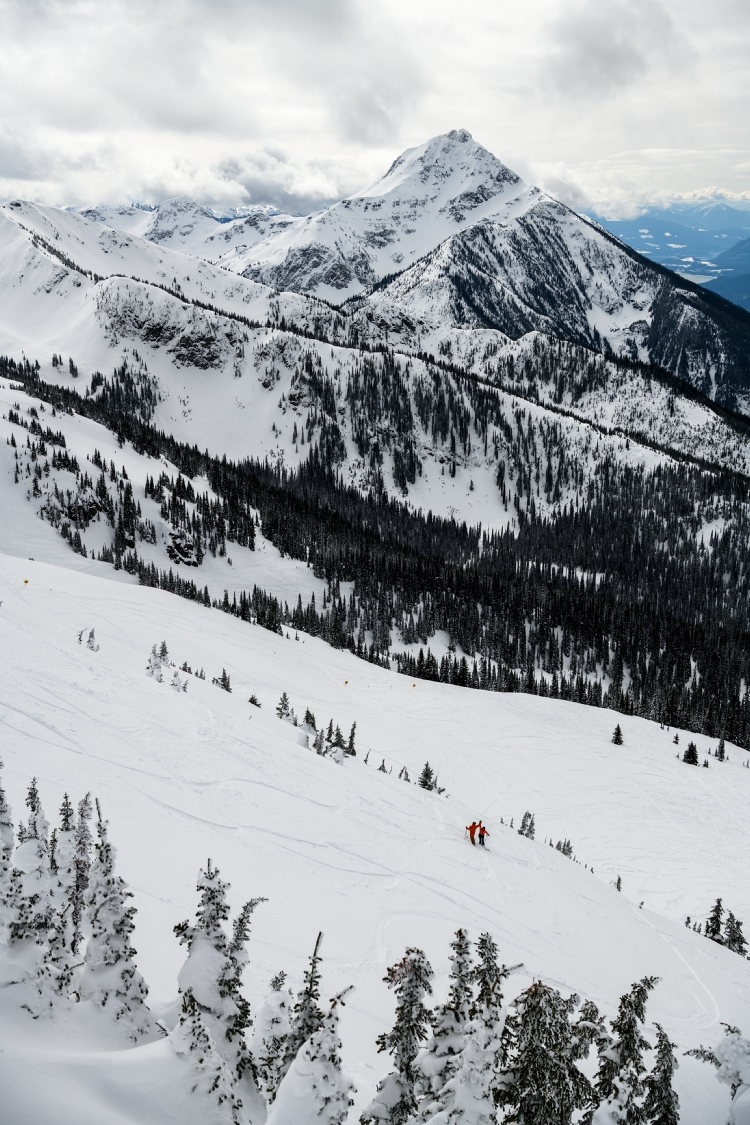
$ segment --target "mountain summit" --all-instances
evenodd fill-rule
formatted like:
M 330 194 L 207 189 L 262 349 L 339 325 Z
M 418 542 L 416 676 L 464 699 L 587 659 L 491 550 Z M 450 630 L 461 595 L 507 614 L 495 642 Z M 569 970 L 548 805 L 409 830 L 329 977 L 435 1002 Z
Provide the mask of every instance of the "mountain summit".
M 279 288 L 313 293 L 339 303 L 368 289 L 382 278 L 409 267 L 450 236 L 482 220 L 493 218 L 500 222 L 526 211 L 543 193 L 531 188 L 463 129 L 451 131 L 405 151 L 373 185 L 323 211 L 294 221 L 251 247 L 238 249 L 221 259 L 221 263 L 247 277 Z

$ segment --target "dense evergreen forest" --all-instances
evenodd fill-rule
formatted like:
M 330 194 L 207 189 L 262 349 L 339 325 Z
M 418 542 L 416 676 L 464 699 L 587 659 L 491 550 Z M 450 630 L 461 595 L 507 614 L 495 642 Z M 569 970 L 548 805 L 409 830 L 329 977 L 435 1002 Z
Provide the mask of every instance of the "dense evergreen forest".
M 497 393 L 475 382 L 460 399 L 449 371 L 434 366 L 413 395 L 421 424 L 445 443 L 447 471 L 473 440 L 496 454 L 498 490 L 516 510 L 513 527 L 489 534 L 461 523 L 415 512 L 386 492 L 378 467 L 384 447 L 393 452 L 396 484 L 413 482 L 420 470 L 403 370 L 388 352 L 364 356 L 344 389 L 308 354 L 298 380 L 308 411 L 300 436 L 310 453 L 297 471 L 249 459 L 236 464 L 179 442 L 152 426 L 155 391 L 147 375 L 122 367 L 108 380 L 97 374 L 86 394 L 44 383 L 35 365 L 0 359 L 0 372 L 58 410 L 77 412 L 101 422 L 145 455 L 166 458 L 180 470 L 176 480 L 164 473 L 149 479 L 147 490 L 173 528 L 171 560 L 199 567 L 202 551 L 225 553 L 227 541 L 253 547 L 256 523 L 281 552 L 308 563 L 329 585 L 322 603 L 288 607 L 257 588 L 233 599 L 213 599 L 218 607 L 273 629 L 299 628 L 378 663 L 390 662 L 406 673 L 482 689 L 547 694 L 645 716 L 750 747 L 747 556 L 749 479 L 739 473 L 676 460 L 646 470 L 592 447 L 593 468 L 566 450 L 554 423 L 501 414 Z M 135 545 L 152 534 L 127 486 L 121 481 L 121 503 L 107 515 L 116 531 L 110 562 L 139 574 L 140 580 L 209 603 L 209 592 L 191 579 L 143 562 Z M 344 454 L 335 411 L 342 396 L 349 403 L 358 450 L 372 468 L 371 487 L 364 493 L 343 483 L 337 468 Z M 430 651 L 430 639 L 441 629 L 450 636 L 449 654 L 438 661 Z M 391 651 L 394 627 L 406 644 L 421 646 L 418 656 Z M 71 543 L 85 526 L 85 513 L 68 514 Z M 533 497 L 543 495 L 555 505 L 541 514 Z M 196 478 L 206 478 L 214 496 L 198 490 Z

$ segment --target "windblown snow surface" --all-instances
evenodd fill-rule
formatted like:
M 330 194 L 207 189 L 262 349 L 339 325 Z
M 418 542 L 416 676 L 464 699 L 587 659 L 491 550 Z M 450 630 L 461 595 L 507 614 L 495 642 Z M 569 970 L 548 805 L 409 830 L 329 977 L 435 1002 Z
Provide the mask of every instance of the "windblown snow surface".
M 750 963 L 684 927 L 684 917 L 704 918 L 717 895 L 742 919 L 750 913 L 747 878 L 749 770 L 742 768 L 746 753 L 730 745 L 727 762 L 696 770 L 678 760 L 672 732 L 644 720 L 619 716 L 625 745 L 612 745 L 613 713 L 538 697 L 486 693 L 399 677 L 303 634 L 279 635 L 158 590 L 140 587 L 128 575 L 73 553 L 13 481 L 13 449 L 0 444 L 0 716 L 7 791 L 18 821 L 30 777 L 36 776 L 45 810 L 53 822 L 65 791 L 76 801 L 89 791 L 99 799 L 118 853 L 118 871 L 133 887 L 138 910 L 135 943 L 155 1015 L 173 1027 L 177 1011 L 177 974 L 185 956 L 171 929 L 196 911 L 196 874 L 209 856 L 230 883 L 233 909 L 252 896 L 268 897 L 254 915 L 245 993 L 257 1013 L 273 974 L 285 968 L 295 991 L 319 930 L 323 930 L 323 996 L 352 983 L 356 990 L 341 1019 L 345 1067 L 358 1085 L 352 1121 L 389 1067 L 374 1041 L 392 1023 L 392 998 L 381 978 L 408 945 L 422 946 L 436 971 L 435 1001 L 447 992 L 448 942 L 457 927 L 492 932 L 505 963 L 524 963 L 507 988 L 509 999 L 535 979 L 591 999 L 612 1017 L 619 995 L 646 973 L 662 978 L 649 1003 L 648 1019 L 661 1021 L 681 1049 L 677 1081 L 683 1125 L 722 1125 L 730 1092 L 715 1081 L 712 1068 L 681 1052 L 722 1039 L 721 1021 L 750 1027 Z M 61 1016 L 35 1021 L 23 1007 L 18 965 L 0 962 L 0 1117 L 13 1125 L 196 1125 L 220 1120 L 218 1109 L 192 1092 L 189 1066 L 167 1039 L 135 1048 L 82 1003 Z M 309 750 L 302 729 L 276 718 L 274 708 L 283 690 L 300 717 L 309 706 L 320 723 L 357 724 L 357 757 L 338 764 Z M 307 568 L 265 552 L 259 537 L 255 581 L 290 599 L 317 585 Z M 140 457 L 92 422 L 65 418 L 66 431 L 88 426 L 85 439 L 127 467 L 143 504 L 141 480 L 164 467 Z M 206 681 L 189 676 L 186 694 L 145 674 L 150 646 L 164 639 L 174 662 L 205 669 Z M 397 779 L 403 765 L 414 780 L 426 759 L 438 771 L 443 796 Z M 491 832 L 487 851 L 471 847 L 463 826 L 481 816 Z M 524 839 L 507 825 L 529 809 L 536 814 L 537 840 Z M 226 560 L 214 560 L 205 577 L 214 598 L 228 582 Z M 567 859 L 544 842 L 570 836 L 578 862 Z M 95 652 L 78 643 L 79 633 L 93 629 L 100 648 Z M 680 731 L 681 747 L 693 737 L 703 760 L 710 741 Z M 231 695 L 210 683 L 224 668 L 231 678 Z

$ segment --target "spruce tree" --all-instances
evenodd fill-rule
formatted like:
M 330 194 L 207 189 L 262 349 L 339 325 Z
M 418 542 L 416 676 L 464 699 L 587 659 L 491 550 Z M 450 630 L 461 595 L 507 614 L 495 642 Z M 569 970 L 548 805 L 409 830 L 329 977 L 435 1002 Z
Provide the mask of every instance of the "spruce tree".
M 696 766 L 699 766 L 699 760 L 697 748 L 695 743 L 690 742 L 683 755 L 683 762 Z
M 645 1018 L 645 1008 L 649 993 L 659 978 L 646 977 L 632 985 L 630 992 L 621 997 L 617 1017 L 611 1022 L 613 1037 L 610 1046 L 601 1052 L 595 1085 L 600 1104 L 593 1117 L 593 1125 L 611 1125 L 612 1121 L 627 1125 L 644 1125 L 643 1103 L 645 1066 L 643 1060 L 643 1051 L 652 1049 L 644 1037 L 641 1028 Z
M 707 1053 L 709 1059 L 717 1065 L 717 1079 L 731 1088 L 732 1103 L 728 1125 L 747 1125 L 747 1104 L 750 1099 L 750 1039 L 742 1034 L 739 1028 L 723 1023 L 725 1035 L 716 1048 L 715 1052 Z M 742 1105 L 737 1114 L 738 1102 Z
M 409 947 L 400 961 L 388 968 L 384 981 L 396 996 L 396 1018 L 392 1030 L 381 1034 L 377 1039 L 378 1051 L 390 1053 L 396 1069 L 379 1083 L 374 1099 L 361 1115 L 361 1123 L 373 1121 L 387 1125 L 404 1125 L 416 1111 L 417 1103 L 414 1089 L 416 1076 L 414 1066 L 420 1047 L 431 1024 L 431 1014 L 424 1004 L 424 998 L 432 993 L 431 983 L 433 971 L 422 950 Z
M 49 824 L 45 817 L 34 777 L 30 785 L 25 802 L 29 810 L 28 824 L 19 826 L 18 843 L 13 856 L 10 895 L 11 899 L 10 940 L 13 944 L 32 943 L 43 947 L 51 924 L 53 911 L 50 900 Z
M 656 1023 L 657 1034 L 655 1063 L 653 1069 L 644 1081 L 646 1095 L 643 1107 L 645 1121 L 652 1125 L 679 1125 L 679 1098 L 672 1086 L 673 1076 L 679 1065 L 674 1053 L 675 1046 L 661 1025 Z
M 346 754 L 352 756 L 356 756 L 355 741 L 356 725 L 357 727 L 356 721 L 352 725 L 346 747 Z
M 145 1036 L 157 1034 L 157 1026 L 146 1004 L 148 989 L 134 962 L 136 951 L 131 944 L 136 908 L 127 902 L 134 897 L 122 878 L 115 874 L 116 851 L 108 840 L 108 822 L 103 820 L 97 801 L 97 829 L 98 841 L 89 874 L 89 883 L 85 896 L 90 934 L 87 942 L 79 988 L 80 998 L 106 1010 L 112 1019 L 125 1029 L 130 1039 L 136 1042 Z
M 319 967 L 322 960 L 319 950 L 323 934 L 319 932 L 308 966 L 303 976 L 303 988 L 299 991 L 293 1010 L 289 1032 L 286 1039 L 284 1054 L 279 1070 L 281 1079 L 287 1073 L 303 1044 L 322 1026 L 323 1014 L 319 1006 L 320 992 L 320 972 Z
M 748 944 L 742 929 L 742 922 L 734 916 L 732 912 L 728 912 L 724 926 L 723 939 L 723 944 L 730 950 L 737 953 L 741 956 L 746 957 Z
M 705 936 L 721 945 L 722 943 L 722 920 L 724 912 L 722 904 L 722 900 L 719 896 L 716 901 L 707 921 L 705 927 Z
M 420 775 L 417 784 L 424 789 L 430 790 L 434 789 L 435 781 L 434 772 L 427 761 L 426 762 Z
M 280 719 L 289 719 L 291 714 L 289 701 L 287 693 L 283 692 L 277 705 L 276 710 L 277 717 Z
M 473 972 L 473 981 L 476 990 L 466 1027 L 465 1042 L 453 1076 L 446 1084 L 446 1093 L 450 1096 L 449 1116 L 450 1120 L 470 1122 L 474 1125 L 495 1125 L 497 1100 L 504 1054 L 502 1037 L 504 1026 L 502 983 L 513 972 L 523 966 L 517 965 L 510 968 L 498 965 L 498 950 L 489 933 L 483 933 L 476 944 L 477 964 Z
M 177 1025 L 171 1034 L 170 1038 L 176 1053 L 186 1058 L 190 1066 L 190 1092 L 221 1106 L 225 1106 L 234 1125 L 247 1125 L 249 1119 L 243 1112 L 243 1100 L 237 1088 L 235 1076 L 231 1067 L 217 1050 L 216 1044 L 203 1019 L 203 1009 L 196 1001 L 192 991 L 189 987 L 183 994 L 181 1015 Z
M 85 910 L 85 893 L 88 887 L 88 880 L 91 861 L 92 839 L 88 824 L 92 814 L 91 796 L 88 792 L 78 805 L 78 822 L 75 828 L 74 873 L 74 881 L 71 893 L 72 952 L 77 955 L 82 952 L 84 939 L 83 929 Z
M 447 1002 L 437 1008 L 433 1017 L 433 1035 L 418 1057 L 414 1068 L 417 1075 L 416 1091 L 420 1100 L 417 1121 L 426 1122 L 446 1114 L 450 1117 L 455 1105 L 455 1092 L 449 1083 L 460 1067 L 460 1056 L 466 1044 L 466 1031 L 473 1002 L 473 972 L 470 945 L 466 931 L 459 928 L 451 944 L 449 991 Z
M 12 859 L 14 843 L 14 836 L 11 807 L 7 801 L 6 795 L 2 783 L 2 774 L 3 764 L 0 759 L 0 944 L 7 943 L 12 916 L 11 909 Z
M 508 1017 L 503 1036 L 503 1044 L 507 1062 L 500 1076 L 499 1085 L 499 1104 L 511 1109 L 510 1120 L 522 1125 L 570 1125 L 573 1113 L 591 1106 L 596 1101 L 591 1085 L 576 1065 L 577 1042 L 569 1019 L 579 1000 L 575 995 L 566 1000 L 554 989 L 537 981 L 514 1001 L 512 1014 Z
M 286 974 L 282 971 L 273 977 L 270 983 L 270 992 L 255 1022 L 253 1045 L 253 1053 L 256 1063 L 258 1086 L 268 1106 L 273 1102 L 281 1079 L 281 1067 L 284 1059 L 286 1042 L 290 1027 L 291 1005 L 291 992 L 285 988 Z
M 302 1045 L 280 1084 L 277 1095 L 268 1115 L 267 1125 L 335 1125 L 343 1125 L 353 1101 L 351 1095 L 355 1090 L 354 1084 L 341 1070 L 341 1043 L 338 1031 L 339 1010 L 344 1006 L 344 998 L 351 990 L 351 986 L 331 999 L 328 1012 L 322 1017 L 320 1025 Z
M 194 926 L 185 921 L 174 927 L 175 934 L 188 950 L 188 957 L 178 975 L 178 981 L 183 994 L 191 993 L 202 1021 L 235 1082 L 241 1082 L 247 1071 L 249 1081 L 253 1079 L 254 1063 L 245 1039 L 245 1030 L 250 1023 L 249 1006 L 240 992 L 242 973 L 247 957 L 244 947 L 248 936 L 250 916 L 261 899 L 250 900 L 243 908 L 234 924 L 232 940 L 228 938 L 222 923 L 230 917 L 226 896 L 229 885 L 220 879 L 219 869 L 212 867 L 210 858 L 205 871 L 199 872 L 198 887 L 200 898 Z
M 618 745 L 623 745 L 623 737 L 621 729 L 619 722 L 615 728 L 611 740 L 613 744 Z

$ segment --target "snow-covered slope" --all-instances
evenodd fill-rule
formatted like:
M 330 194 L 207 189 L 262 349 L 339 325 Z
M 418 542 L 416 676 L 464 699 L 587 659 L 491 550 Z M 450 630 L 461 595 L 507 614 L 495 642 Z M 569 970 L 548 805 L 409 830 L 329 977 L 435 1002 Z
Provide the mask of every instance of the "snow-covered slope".
M 538 977 L 565 991 L 578 990 L 612 1015 L 619 994 L 647 972 L 662 977 L 649 1005 L 649 1019 L 662 1022 L 682 1049 L 719 1041 L 721 1019 L 746 1027 L 750 1018 L 750 965 L 683 926 L 684 916 L 703 917 L 717 894 L 742 918 L 750 905 L 743 865 L 747 846 L 745 753 L 729 746 L 729 761 L 696 771 L 675 758 L 671 733 L 643 720 L 620 717 L 625 742 L 614 747 L 608 712 L 532 697 L 478 693 L 401 677 L 332 650 L 310 637 L 282 637 L 161 592 L 118 581 L 110 568 L 89 561 L 79 572 L 27 558 L 27 540 L 6 535 L 0 569 L 0 609 L 4 637 L 0 701 L 8 794 L 17 813 L 33 773 L 50 818 L 66 791 L 77 799 L 89 790 L 100 799 L 118 853 L 118 870 L 136 890 L 138 963 L 150 986 L 153 1010 L 172 1026 L 177 973 L 184 958 L 171 927 L 195 911 L 194 875 L 209 855 L 232 885 L 232 905 L 259 894 L 270 898 L 254 915 L 246 991 L 256 1014 L 272 974 L 285 967 L 296 987 L 318 930 L 324 930 L 324 996 L 352 982 L 357 987 L 342 1024 L 345 1066 L 358 1084 L 355 1111 L 365 1104 L 387 1065 L 375 1050 L 375 1036 L 389 1025 L 393 1003 L 380 978 L 407 945 L 423 945 L 437 973 L 436 1000 L 445 994 L 448 942 L 457 925 L 493 933 L 505 962 L 524 961 L 524 971 L 509 982 L 510 996 Z M 68 1016 L 35 1022 L 21 1007 L 23 987 L 0 989 L 3 1050 L 0 1067 L 3 1104 L 14 1125 L 112 1125 L 213 1120 L 200 1096 L 190 1096 L 190 1069 L 166 1041 L 132 1049 L 81 1004 Z M 357 724 L 358 757 L 339 765 L 310 751 L 300 729 L 278 720 L 272 710 L 284 690 L 300 715 L 309 706 L 321 723 Z M 682 1056 L 677 1081 L 684 1125 L 723 1121 L 729 1096 L 706 1066 Z M 206 668 L 206 682 L 189 675 L 187 694 L 145 675 L 147 652 L 164 638 L 175 663 Z M 413 778 L 428 758 L 450 795 L 441 797 L 396 779 L 403 765 Z M 491 832 L 488 852 L 470 848 L 463 825 L 481 815 Z M 536 812 L 537 840 L 525 840 L 506 825 L 528 808 Z M 578 865 L 546 846 L 546 837 L 573 839 Z M 209 683 L 224 668 L 231 676 L 231 695 Z M 99 651 L 78 644 L 78 634 L 94 628 Z M 3 962 L 3 982 L 18 979 L 18 968 Z M 262 704 L 260 711 L 245 702 L 252 692 Z M 2 496 L 14 487 L 2 473 Z M 710 744 L 697 736 L 701 757 Z M 611 883 L 621 875 L 622 895 Z
M 534 499 L 539 511 L 584 497 L 600 455 L 651 467 L 667 455 L 623 440 L 627 436 L 750 473 L 750 436 L 745 427 L 655 381 L 534 332 L 515 343 L 495 330 L 432 328 L 388 332 L 398 352 L 391 366 L 378 351 L 369 355 L 351 344 L 360 335 L 378 346 L 390 325 L 370 322 L 363 312 L 347 321 L 313 298 L 273 290 L 130 235 L 116 233 L 78 215 L 23 204 L 7 207 L 0 218 L 2 241 L 0 352 L 40 362 L 41 378 L 95 394 L 94 375 L 111 378 L 113 370 L 139 372 L 153 391 L 148 417 L 163 430 L 218 455 L 264 457 L 293 466 L 305 461 L 326 424 L 340 433 L 335 462 L 349 481 L 368 489 L 380 471 L 386 488 L 405 496 L 415 509 L 460 517 L 488 528 L 505 526 L 513 517 L 519 470 L 530 480 L 540 456 L 554 475 L 564 460 L 572 475 L 555 502 L 536 487 Z M 461 376 L 414 357 L 414 351 L 432 353 L 490 383 L 481 396 Z M 454 424 L 470 427 L 457 448 L 444 414 L 447 400 Z M 497 482 L 499 466 L 505 465 L 508 493 L 503 501 Z M 530 420 L 538 433 L 529 451 L 526 432 Z M 518 500 L 527 508 L 532 496 L 521 492 Z M 493 420 L 484 441 L 489 409 Z M 309 337 L 314 332 L 335 342 Z
M 227 209 L 220 211 L 198 204 L 187 197 L 177 197 L 149 207 L 141 204 L 109 205 L 75 209 L 86 218 L 116 230 L 139 236 L 151 242 L 194 256 L 204 257 L 215 262 L 228 252 L 236 253 L 239 247 L 243 249 L 293 221 L 291 217 L 280 213 L 276 208 L 266 205 Z
M 359 293 L 385 276 L 408 267 L 454 233 L 491 216 L 502 222 L 525 212 L 542 196 L 538 189 L 529 187 L 463 130 L 455 130 L 404 152 L 384 175 L 369 188 L 318 213 L 298 219 L 281 231 L 274 231 L 249 251 L 224 257 L 223 263 L 245 275 L 282 288 L 315 293 L 337 302 Z

